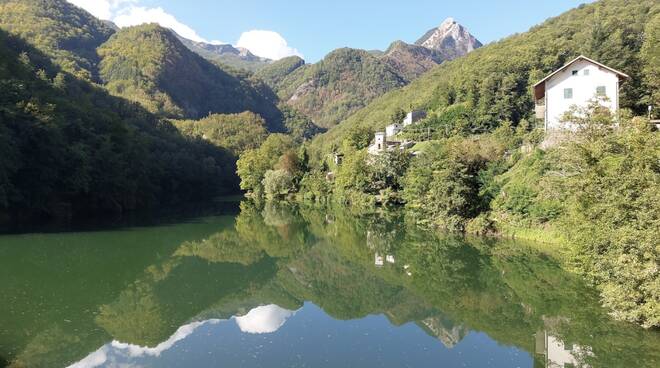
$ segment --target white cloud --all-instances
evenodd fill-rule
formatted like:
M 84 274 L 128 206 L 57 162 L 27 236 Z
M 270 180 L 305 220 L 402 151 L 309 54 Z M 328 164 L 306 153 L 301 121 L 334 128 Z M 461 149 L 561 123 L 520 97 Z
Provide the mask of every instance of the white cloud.
M 252 30 L 241 34 L 236 46 L 245 48 L 249 50 L 254 54 L 258 56 L 268 58 L 274 60 L 278 60 L 290 56 L 296 55 L 302 57 L 303 56 L 297 49 L 290 47 L 285 39 L 278 32 L 263 30 Z
M 116 361 L 146 357 L 158 357 L 164 352 L 169 350 L 177 343 L 185 339 L 195 332 L 196 329 L 207 324 L 214 325 L 219 324 L 223 320 L 215 319 L 210 320 L 190 323 L 181 327 L 171 336 L 166 341 L 162 342 L 155 347 L 147 347 L 115 341 L 104 345 L 96 351 L 91 353 L 80 361 L 69 366 L 68 368 L 97 368 L 103 366 L 120 367 L 128 367 L 129 365 L 116 363 Z
M 266 334 L 275 332 L 285 323 L 287 319 L 296 312 L 284 309 L 276 305 L 269 305 L 267 306 L 262 306 L 252 309 L 246 316 L 236 317 L 236 322 L 242 332 L 253 334 Z
M 162 7 L 150 8 L 138 6 L 140 0 L 68 0 L 69 2 L 86 10 L 100 19 L 113 21 L 118 27 L 125 27 L 138 25 L 148 23 L 156 23 L 162 26 L 173 30 L 183 37 L 196 41 L 205 41 L 194 29 L 178 21 L 173 15 L 168 13 Z
M 138 0 L 69 0 L 67 1 L 77 6 L 86 10 L 93 15 L 98 18 L 105 20 L 111 20 L 116 10 L 125 5 L 136 2 Z
M 202 37 L 191 27 L 177 20 L 175 16 L 167 12 L 161 7 L 150 7 L 140 6 L 140 0 L 68 0 L 69 2 L 86 10 L 98 18 L 113 21 L 118 27 L 126 27 L 149 23 L 156 23 L 166 28 L 170 28 L 183 37 L 198 42 L 207 42 L 213 44 L 225 44 L 227 43 L 215 40 L 209 42 Z M 290 47 L 285 39 L 277 32 L 265 30 L 252 30 L 241 34 L 236 46 L 248 49 L 255 55 L 275 60 L 294 55 L 304 57 L 297 49 Z
M 155 8 L 150 8 L 134 6 L 131 6 L 122 10 L 114 19 L 115 24 L 120 27 L 126 27 L 149 23 L 156 23 L 166 28 L 172 29 L 181 36 L 194 41 L 201 42 L 205 42 L 205 40 L 200 36 L 190 27 L 178 21 L 175 17 L 159 7 Z

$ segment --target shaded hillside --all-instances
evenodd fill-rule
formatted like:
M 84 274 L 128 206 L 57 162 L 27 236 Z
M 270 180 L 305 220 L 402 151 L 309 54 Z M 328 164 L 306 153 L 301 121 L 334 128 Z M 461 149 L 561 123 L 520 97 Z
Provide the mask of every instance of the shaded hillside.
M 89 211 L 100 212 L 107 211 L 118 212 L 167 203 L 177 203 L 208 198 L 219 193 L 235 191 L 236 185 L 233 157 L 223 150 L 202 142 L 182 138 L 170 124 L 164 123 L 138 106 L 107 94 L 103 89 L 63 72 L 44 55 L 16 37 L 0 31 L 0 152 L 0 220 L 13 219 L 19 221 L 26 216 L 41 214 L 60 216 L 80 215 Z
M 250 111 L 263 115 L 272 130 L 280 130 L 281 116 L 275 104 L 276 98 L 265 85 L 256 85 L 243 78 L 228 73 L 186 48 L 170 31 L 154 24 L 121 29 L 104 44 L 98 50 L 101 57 L 100 74 L 108 89 L 113 94 L 138 102 L 157 115 L 172 118 L 200 118 L 212 113 L 236 113 Z
M 54 59 L 59 65 L 67 71 L 89 80 L 97 80 L 97 65 L 99 61 L 96 48 L 108 39 L 115 31 L 109 25 L 95 18 L 85 11 L 63 0 L 0 0 L 0 27 L 20 36 Z
M 621 96 L 621 105 L 640 113 L 644 112 L 648 95 L 658 89 L 651 83 L 658 78 L 652 76 L 653 53 L 639 53 L 643 46 L 654 40 L 645 31 L 648 22 L 660 12 L 660 5 L 654 0 L 644 0 L 633 3 L 622 0 L 604 0 L 593 4 L 584 5 L 534 27 L 527 32 L 515 35 L 477 50 L 464 57 L 439 66 L 404 88 L 393 91 L 375 101 L 327 133 L 317 138 L 313 145 L 315 152 L 327 152 L 333 144 L 339 143 L 352 128 L 360 126 L 371 129 L 383 129 L 391 115 L 399 109 L 408 109 L 412 105 L 422 107 L 434 112 L 431 116 L 444 114 L 450 106 L 460 106 L 470 112 L 469 119 L 475 130 L 491 130 L 507 119 L 516 124 L 523 119 L 533 120 L 533 104 L 531 85 L 578 55 L 583 54 L 630 75 L 632 79 L 622 85 Z M 653 49 L 649 46 L 643 49 Z
M 405 85 L 405 80 L 390 66 L 367 52 L 362 50 L 345 48 L 333 51 L 318 63 L 298 68 L 284 79 L 278 91 L 279 96 L 291 106 L 311 117 L 318 126 L 325 127 L 331 127 L 354 112 L 365 106 L 375 98 L 391 90 Z

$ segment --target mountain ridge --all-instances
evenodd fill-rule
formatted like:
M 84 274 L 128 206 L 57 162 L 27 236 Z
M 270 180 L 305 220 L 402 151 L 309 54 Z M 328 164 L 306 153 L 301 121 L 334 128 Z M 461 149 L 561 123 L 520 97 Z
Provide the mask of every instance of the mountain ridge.
M 240 47 L 236 47 L 230 44 L 215 44 L 211 43 L 194 41 L 178 35 L 174 30 L 171 30 L 174 35 L 187 47 L 192 51 L 205 58 L 211 61 L 218 62 L 227 66 L 238 69 L 243 69 L 252 72 L 258 71 L 273 63 L 273 60 L 254 55 L 250 50 Z
M 478 40 L 462 25 L 458 23 L 455 19 L 450 17 L 444 20 L 439 27 L 429 30 L 419 39 L 415 43 L 415 45 L 422 46 L 440 53 L 445 60 L 452 60 L 456 58 L 464 56 L 484 45 Z

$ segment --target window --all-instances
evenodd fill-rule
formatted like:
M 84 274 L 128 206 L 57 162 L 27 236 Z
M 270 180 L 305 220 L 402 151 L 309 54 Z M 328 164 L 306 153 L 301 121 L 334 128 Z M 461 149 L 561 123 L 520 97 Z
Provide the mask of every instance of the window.
M 585 75 L 583 76 L 588 76 L 590 75 L 590 71 L 589 69 L 585 69 L 583 74 Z
M 597 97 L 598 96 L 606 96 L 606 87 L 604 86 L 598 86 L 596 90 Z
M 573 76 L 577 76 L 578 75 L 578 71 L 577 70 L 573 70 L 572 73 Z
M 573 97 L 573 89 L 571 88 L 568 88 L 564 89 L 564 98 L 567 99 L 572 99 Z

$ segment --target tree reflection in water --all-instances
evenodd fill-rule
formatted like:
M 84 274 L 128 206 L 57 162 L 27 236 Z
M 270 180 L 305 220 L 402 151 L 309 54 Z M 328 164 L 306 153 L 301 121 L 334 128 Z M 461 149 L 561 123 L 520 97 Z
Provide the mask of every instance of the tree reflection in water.
M 409 226 L 396 214 L 356 217 L 343 208 L 320 209 L 273 204 L 258 207 L 246 202 L 241 205 L 241 213 L 234 220 L 217 222 L 207 219 L 186 232 L 176 244 L 158 247 L 164 253 L 152 260 L 131 281 L 118 279 L 104 295 L 90 295 L 97 305 L 79 305 L 81 318 L 71 326 L 54 319 L 51 326 L 36 326 L 26 335 L 7 333 L 5 341 L 15 341 L 3 355 L 9 354 L 10 366 L 63 366 L 79 361 L 81 367 L 117 351 L 139 354 L 160 354 L 204 324 L 221 324 L 233 319 L 244 333 L 274 333 L 306 302 L 312 302 L 336 320 L 355 320 L 371 315 L 385 315 L 394 326 L 413 323 L 448 348 L 454 347 L 472 331 L 483 332 L 502 345 L 516 347 L 530 353 L 538 367 L 573 366 L 618 367 L 634 361 L 637 367 L 655 367 L 658 361 L 660 341 L 657 332 L 648 332 L 629 325 L 613 322 L 599 305 L 597 294 L 576 277 L 562 270 L 554 260 L 519 242 L 484 239 L 467 239 L 426 232 Z M 114 242 L 136 234 L 131 231 L 122 234 L 114 233 Z M 90 318 L 82 308 L 95 310 Z M 120 269 L 122 261 L 109 259 Z M 161 233 L 164 229 L 141 229 Z M 114 283 L 108 276 L 103 282 Z M 177 225 L 164 232 L 177 230 Z

